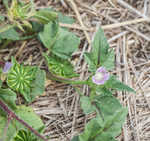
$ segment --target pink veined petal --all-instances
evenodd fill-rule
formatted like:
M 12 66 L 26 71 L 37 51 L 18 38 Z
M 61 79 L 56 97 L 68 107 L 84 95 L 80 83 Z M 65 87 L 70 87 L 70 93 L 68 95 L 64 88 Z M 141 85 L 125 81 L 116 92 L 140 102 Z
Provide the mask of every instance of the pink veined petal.
M 109 74 L 105 68 L 103 67 L 102 67 L 98 68 L 99 69 L 95 72 L 97 73 L 92 77 L 93 84 L 94 83 L 98 85 L 101 85 L 105 83 L 109 78 Z M 103 76 L 101 77 L 97 78 L 99 77 L 97 76 Z
M 98 68 L 96 72 L 106 72 L 106 69 L 103 67 L 99 67 L 101 68 Z
M 92 78 L 92 80 L 95 84 L 100 85 L 104 84 L 105 82 L 105 80 L 95 80 L 95 78 Z

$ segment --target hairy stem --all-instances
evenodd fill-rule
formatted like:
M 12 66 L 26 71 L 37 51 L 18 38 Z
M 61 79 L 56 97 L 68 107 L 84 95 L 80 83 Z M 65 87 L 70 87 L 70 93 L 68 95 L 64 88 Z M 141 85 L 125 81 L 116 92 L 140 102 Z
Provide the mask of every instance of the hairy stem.
M 49 141 L 46 139 L 41 135 L 34 129 L 24 121 L 17 116 L 13 111 L 9 109 L 7 105 L 1 100 L 0 101 L 0 106 L 7 114 L 9 117 L 11 114 L 11 118 L 14 119 L 15 119 L 22 124 L 27 128 L 33 133 L 40 138 L 45 141 Z
M 73 80 L 61 78 L 53 75 L 51 72 L 47 71 L 46 74 L 48 79 L 60 82 L 73 85 L 88 85 L 89 84 L 87 80 Z

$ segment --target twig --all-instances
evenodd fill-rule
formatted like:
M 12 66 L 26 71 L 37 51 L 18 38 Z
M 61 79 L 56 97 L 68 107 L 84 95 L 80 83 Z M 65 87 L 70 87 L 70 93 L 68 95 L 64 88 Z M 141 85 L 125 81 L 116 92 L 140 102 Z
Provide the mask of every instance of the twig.
M 34 129 L 24 121 L 17 116 L 12 110 L 10 110 L 4 102 L 0 100 L 0 106 L 8 115 L 9 117 L 11 115 L 12 118 L 15 119 L 22 124 L 37 136 L 43 140 L 45 141 L 49 141 L 46 139 L 41 135 Z
M 135 33 L 145 39 L 145 40 L 150 41 L 150 38 L 138 31 L 130 27 L 126 26 L 124 26 L 125 28 Z M 110 21 L 116 23 L 118 23 L 118 21 L 114 19 L 107 15 L 107 16 L 102 14 L 102 16 L 103 16 L 109 20 Z
M 67 3 L 70 3 L 72 7 L 72 9 L 73 9 L 77 16 L 77 18 L 79 22 L 80 23 L 82 28 L 84 29 L 85 27 L 82 21 L 82 19 L 79 12 L 77 7 L 74 1 L 75 0 L 65 0 L 69 2 Z M 91 41 L 89 36 L 86 30 L 83 30 L 89 44 L 91 44 Z
M 149 21 L 150 21 L 150 18 L 140 12 L 136 9 L 134 8 L 130 5 L 124 1 L 122 0 L 117 0 L 118 3 L 124 7 L 137 14 L 137 15 L 146 19 Z
M 116 20 L 116 23 L 102 26 L 100 27 L 105 30 L 108 29 L 119 28 L 117 27 L 125 26 L 133 24 L 135 24 L 143 22 L 148 22 L 148 20 L 144 18 L 137 18 L 139 19 L 125 21 L 123 22 L 117 22 Z M 74 29 L 76 29 L 86 31 L 94 31 L 97 29 L 95 28 L 90 28 L 82 27 L 78 25 L 74 24 L 70 25 L 72 24 L 66 24 L 60 23 L 60 26 L 69 28 Z

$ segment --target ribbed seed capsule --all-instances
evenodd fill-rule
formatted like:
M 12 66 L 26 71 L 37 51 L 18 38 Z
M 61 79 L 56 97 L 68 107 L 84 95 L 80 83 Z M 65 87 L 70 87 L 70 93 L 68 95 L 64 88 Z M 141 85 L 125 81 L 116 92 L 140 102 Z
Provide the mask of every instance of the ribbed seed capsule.
M 19 64 L 13 59 L 13 65 L 9 73 L 8 74 L 7 79 L 7 83 L 9 87 L 16 91 L 20 92 L 24 92 L 29 90 L 30 88 L 31 83 L 34 77 L 34 73 L 33 69 Z

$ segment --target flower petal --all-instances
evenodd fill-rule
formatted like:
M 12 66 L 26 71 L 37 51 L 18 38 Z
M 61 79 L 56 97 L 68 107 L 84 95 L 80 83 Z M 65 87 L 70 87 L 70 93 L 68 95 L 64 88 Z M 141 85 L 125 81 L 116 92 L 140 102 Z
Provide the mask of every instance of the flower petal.
M 8 62 L 6 62 L 4 68 L 3 69 L 3 73 L 7 73 L 10 69 L 12 67 L 12 63 Z
M 101 67 L 97 69 L 96 73 L 92 78 L 93 83 L 97 84 L 98 85 L 102 85 L 108 80 L 110 76 L 106 69 L 103 67 Z

